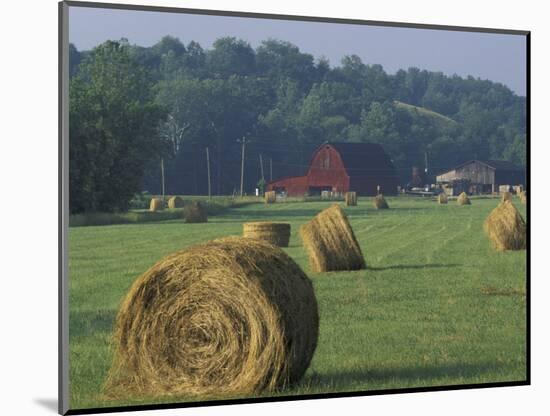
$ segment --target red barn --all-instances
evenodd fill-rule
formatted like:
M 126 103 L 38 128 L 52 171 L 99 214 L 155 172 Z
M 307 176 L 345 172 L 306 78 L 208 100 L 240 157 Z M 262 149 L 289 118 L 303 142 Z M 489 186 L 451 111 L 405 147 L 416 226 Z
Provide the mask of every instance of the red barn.
M 376 195 L 379 186 L 382 194 L 393 195 L 397 193 L 398 178 L 392 161 L 379 144 L 365 143 L 324 143 L 313 153 L 306 176 L 290 177 L 284 178 L 268 183 L 267 189 L 279 192 L 285 192 L 290 196 L 317 195 L 323 191 L 340 192 L 355 191 L 359 195 Z

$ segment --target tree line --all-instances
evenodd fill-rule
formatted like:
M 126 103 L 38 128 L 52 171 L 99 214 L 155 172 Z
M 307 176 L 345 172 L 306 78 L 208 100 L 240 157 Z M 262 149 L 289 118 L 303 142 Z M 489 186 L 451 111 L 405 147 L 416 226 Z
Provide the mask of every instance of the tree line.
M 219 38 L 209 50 L 192 41 L 186 44 L 174 37 L 165 37 L 151 48 L 132 45 L 126 40 L 108 41 L 88 51 L 79 51 L 70 44 L 70 212 L 126 210 L 133 195 L 144 190 L 161 193 L 161 159 L 163 163 L 167 194 L 206 194 L 208 185 L 206 147 L 209 152 L 212 194 L 233 194 L 240 186 L 242 140 L 246 140 L 245 188 L 249 193 L 262 177 L 266 180 L 304 173 L 313 150 L 324 141 L 367 142 L 381 143 L 392 159 L 404 184 L 409 179 L 412 166 L 423 166 L 426 155 L 433 172 L 450 167 L 470 159 L 504 159 L 524 166 L 526 157 L 526 99 L 515 94 L 504 85 L 471 77 L 449 76 L 412 67 L 389 75 L 380 65 L 367 65 L 356 55 L 344 57 L 339 65 L 331 66 L 325 58 L 316 59 L 290 43 L 269 38 L 254 49 L 246 41 L 230 37 Z

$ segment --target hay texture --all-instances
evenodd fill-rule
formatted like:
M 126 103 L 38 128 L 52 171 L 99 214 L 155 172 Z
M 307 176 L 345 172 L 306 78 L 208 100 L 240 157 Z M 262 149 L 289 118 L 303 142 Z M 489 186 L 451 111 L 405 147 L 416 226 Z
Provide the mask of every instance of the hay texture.
M 503 201 L 489 214 L 484 223 L 484 230 L 496 250 L 500 251 L 509 250 L 521 250 L 526 248 L 526 224 L 518 211 L 511 201 Z
M 183 199 L 178 196 L 172 196 L 168 201 L 168 207 L 171 209 L 177 208 L 181 208 L 184 206 L 184 202 Z
M 387 202 L 382 194 L 378 194 L 373 200 L 373 204 L 376 209 L 388 209 L 389 207 L 389 205 L 387 203 Z
M 232 395 L 255 394 L 280 388 L 299 380 L 307 369 L 316 347 L 318 336 L 318 308 L 311 281 L 295 262 L 280 249 L 262 241 L 239 237 L 229 237 L 189 248 L 162 259 L 134 282 L 118 310 L 114 332 L 114 359 L 104 386 L 104 394 L 113 398 L 141 395 L 178 395 L 208 397 L 224 397 Z
M 320 213 L 310 221 L 304 224 L 300 228 L 300 234 L 309 257 L 310 267 L 314 272 L 322 272 L 344 270 L 357 270 L 366 268 L 365 261 L 359 245 L 356 239 L 352 229 L 345 214 L 339 205 L 333 205 Z
M 471 205 L 471 203 L 470 199 L 466 193 L 464 192 L 463 192 L 458 196 L 457 201 L 458 205 Z
M 155 211 L 163 210 L 164 206 L 163 200 L 160 198 L 152 198 L 150 202 L 150 211 L 156 212 Z
M 512 201 L 512 193 L 510 192 L 503 192 L 501 198 L 501 200 L 502 202 L 507 201 Z
M 438 194 L 437 200 L 439 204 L 447 204 L 448 202 L 448 198 L 445 192 Z
M 345 195 L 345 202 L 346 206 L 356 206 L 357 204 L 357 196 L 356 192 L 346 192 Z
M 276 203 L 276 192 L 274 191 L 266 191 L 264 195 L 264 200 L 266 204 Z
M 252 222 L 243 224 L 243 237 L 253 238 L 265 241 L 280 247 L 288 247 L 291 231 L 291 226 L 287 223 L 263 222 Z
M 198 201 L 194 201 L 184 206 L 184 218 L 186 223 L 207 223 L 207 211 L 205 207 Z
M 519 195 L 520 201 L 522 204 L 526 204 L 527 202 L 527 196 L 526 191 L 522 191 Z

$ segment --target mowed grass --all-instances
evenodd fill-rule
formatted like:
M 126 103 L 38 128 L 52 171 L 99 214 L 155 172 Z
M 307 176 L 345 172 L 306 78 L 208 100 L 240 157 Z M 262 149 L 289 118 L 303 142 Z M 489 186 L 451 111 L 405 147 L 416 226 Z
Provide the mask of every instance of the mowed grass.
M 498 203 L 498 199 L 472 199 L 472 206 L 458 206 L 453 200 L 444 206 L 424 198 L 388 197 L 389 210 L 374 210 L 370 198 L 359 198 L 358 206 L 345 208 L 367 261 L 368 269 L 354 272 L 314 273 L 309 272 L 307 256 L 298 235 L 298 226 L 331 204 L 327 202 L 298 202 L 268 205 L 254 204 L 228 210 L 222 215 L 210 218 L 208 224 L 186 224 L 179 220 L 154 223 L 71 228 L 69 233 L 70 307 L 70 405 L 72 409 L 143 403 L 191 400 L 184 397 L 167 398 L 137 397 L 122 401 L 108 401 L 101 396 L 101 387 L 110 365 L 111 355 L 109 343 L 117 308 L 134 279 L 165 255 L 197 243 L 224 236 L 242 234 L 242 222 L 258 220 L 286 221 L 292 224 L 290 247 L 284 250 L 296 260 L 312 279 L 320 308 L 320 333 L 318 346 L 309 370 L 300 384 L 276 393 L 283 395 L 357 391 L 526 380 L 526 251 L 494 252 L 481 229 L 484 219 Z M 525 207 L 515 198 L 514 203 L 525 217 Z

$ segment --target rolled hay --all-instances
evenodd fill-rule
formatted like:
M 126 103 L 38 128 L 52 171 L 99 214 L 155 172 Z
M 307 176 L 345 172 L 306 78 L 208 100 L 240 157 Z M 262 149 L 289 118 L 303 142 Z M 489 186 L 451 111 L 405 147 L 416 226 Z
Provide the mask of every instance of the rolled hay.
M 264 200 L 266 204 L 275 203 L 276 201 L 276 192 L 274 191 L 266 191 L 264 195 Z
M 512 201 L 512 193 L 510 192 L 503 192 L 501 198 L 501 202 L 508 201 Z
M 447 204 L 448 202 L 448 198 L 445 192 L 438 194 L 437 200 L 439 204 Z
M 351 192 L 351 191 L 345 193 L 345 202 L 346 206 L 356 206 L 357 204 L 357 196 L 356 192 Z
M 526 248 L 526 224 L 518 211 L 511 201 L 507 200 L 502 202 L 489 214 L 484 223 L 484 230 L 496 250 L 500 251 L 509 250 L 521 250 Z
M 373 200 L 373 204 L 376 209 L 388 209 L 389 207 L 383 195 L 382 194 L 378 194 Z
M 160 198 L 152 198 L 150 202 L 150 208 L 149 210 L 154 212 L 155 211 L 163 210 L 164 208 L 164 203 L 162 199 Z
M 522 191 L 519 195 L 520 201 L 522 204 L 526 204 L 527 202 L 527 196 L 526 191 Z
M 183 199 L 178 196 L 174 196 L 168 199 L 168 207 L 171 209 L 177 208 L 181 208 L 184 206 L 184 202 Z
M 357 270 L 366 268 L 366 264 L 362 252 L 347 218 L 344 212 L 340 206 L 335 204 L 319 213 L 310 221 L 304 224 L 300 228 L 300 234 L 309 257 L 310 267 L 314 272 L 322 272 L 344 270 Z
M 280 247 L 288 247 L 291 231 L 291 226 L 287 223 L 263 222 L 251 222 L 243 224 L 243 236 L 249 238 L 253 238 L 265 241 Z
M 185 249 L 162 259 L 134 282 L 119 309 L 113 334 L 114 348 L 113 362 L 103 389 L 105 395 L 116 398 L 138 395 L 178 395 L 208 397 L 224 397 L 232 395 L 256 394 L 281 388 L 300 380 L 308 367 L 317 344 L 319 319 L 317 303 L 311 281 L 295 262 L 281 249 L 262 241 L 239 237 L 228 237 Z
M 458 196 L 457 201 L 458 205 L 471 205 L 471 203 L 470 199 L 466 193 L 464 192 L 463 192 Z
M 184 218 L 186 223 L 207 223 L 207 211 L 205 207 L 198 201 L 192 201 L 191 203 L 184 206 Z

